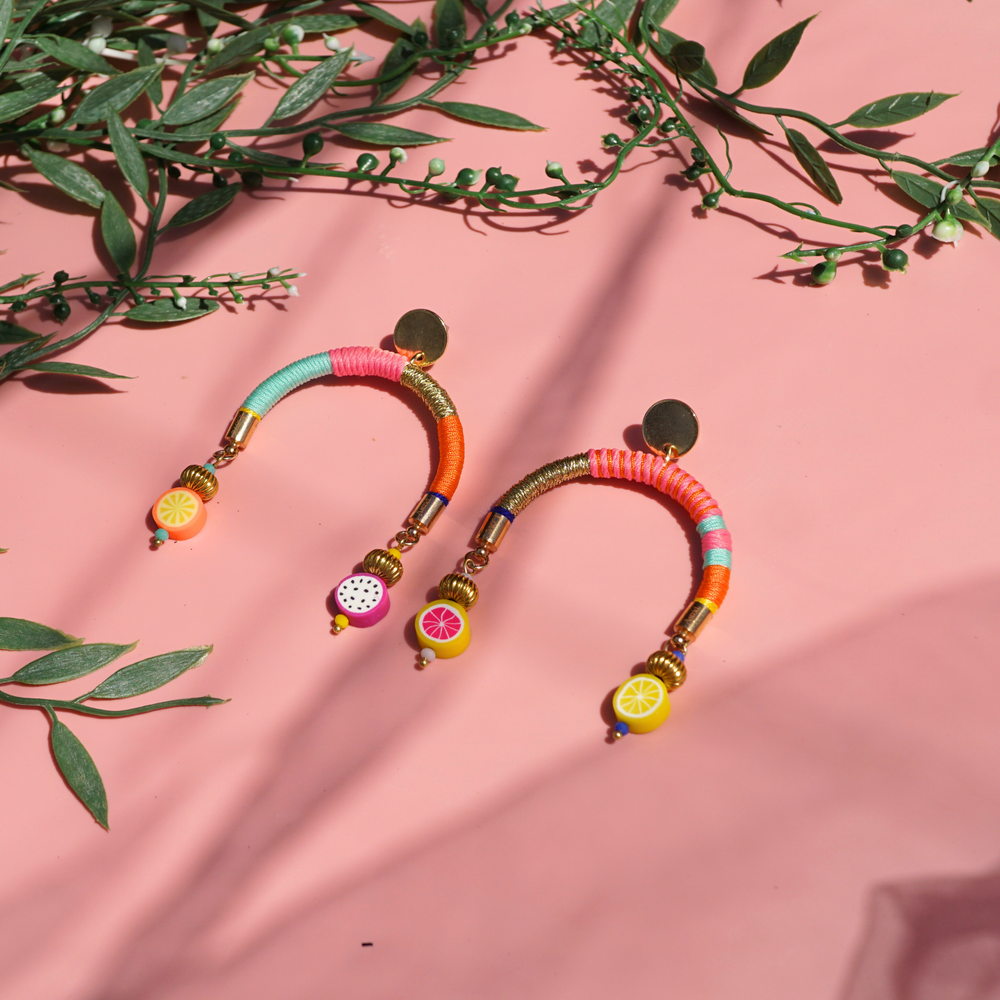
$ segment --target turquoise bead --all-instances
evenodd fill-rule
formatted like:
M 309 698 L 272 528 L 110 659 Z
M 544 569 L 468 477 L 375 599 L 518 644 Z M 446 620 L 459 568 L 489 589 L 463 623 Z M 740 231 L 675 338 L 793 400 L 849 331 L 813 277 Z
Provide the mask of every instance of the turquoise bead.
M 167 530 L 162 528 L 157 528 L 154 533 L 155 538 L 160 541 L 165 541 L 169 539 L 169 534 Z
M 205 463 L 202 467 L 214 475 L 216 471 L 216 467 L 210 463 Z

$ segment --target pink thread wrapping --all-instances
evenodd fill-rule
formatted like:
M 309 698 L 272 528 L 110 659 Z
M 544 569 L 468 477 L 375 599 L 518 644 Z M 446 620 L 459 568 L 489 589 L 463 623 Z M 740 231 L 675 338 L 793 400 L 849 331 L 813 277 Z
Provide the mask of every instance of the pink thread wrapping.
M 339 377 L 347 377 L 376 376 L 399 382 L 403 370 L 408 362 L 406 357 L 400 354 L 372 347 L 363 347 L 359 346 L 333 349 L 329 351 L 333 374 Z
M 682 504 L 697 523 L 709 516 L 723 516 L 721 511 L 702 485 L 676 465 L 665 463 L 662 458 L 650 454 L 616 449 L 602 449 L 588 451 L 591 473 L 596 478 L 639 481 L 651 486 Z M 711 549 L 724 548 L 731 551 L 732 542 L 729 530 L 719 529 L 705 534 L 702 540 L 703 555 Z

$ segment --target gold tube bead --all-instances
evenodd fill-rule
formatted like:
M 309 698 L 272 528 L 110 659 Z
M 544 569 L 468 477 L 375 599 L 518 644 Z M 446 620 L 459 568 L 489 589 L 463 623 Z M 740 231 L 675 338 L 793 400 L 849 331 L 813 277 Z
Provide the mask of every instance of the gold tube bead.
M 703 603 L 696 600 L 691 602 L 675 623 L 674 630 L 684 636 L 689 642 L 695 639 L 713 615 L 713 611 Z
M 364 571 L 380 578 L 391 588 L 403 575 L 403 566 L 400 560 L 386 549 L 377 549 L 371 551 L 364 557 L 363 564 Z
M 558 485 L 590 473 L 589 456 L 585 453 L 581 453 L 548 464 L 534 471 L 512 487 L 498 500 L 496 506 L 502 507 L 516 516 L 534 499 Z
M 180 477 L 181 484 L 199 495 L 203 501 L 209 501 L 218 493 L 219 483 L 215 475 L 200 465 L 190 465 L 183 470 Z
M 683 684 L 686 678 L 686 667 L 684 661 L 673 653 L 665 650 L 659 650 L 650 655 L 646 662 L 647 672 L 660 677 L 664 682 L 668 690 L 674 690 Z
M 408 518 L 408 524 L 416 528 L 420 535 L 427 533 L 444 510 L 447 505 L 438 495 L 431 493 L 425 493 L 415 507 Z
M 233 418 L 223 438 L 236 445 L 239 450 L 243 450 L 247 445 L 261 419 L 259 415 L 248 409 L 240 408 Z
M 436 421 L 440 421 L 443 417 L 456 414 L 456 410 L 453 403 L 445 390 L 428 374 L 417 366 L 411 363 L 404 368 L 401 374 L 400 383 L 421 397 L 430 410 Z
M 477 546 L 483 548 L 490 554 L 495 553 L 511 525 L 510 520 L 502 515 L 492 511 L 487 514 L 477 533 L 476 538 Z
M 474 581 L 464 574 L 452 573 L 443 577 L 438 586 L 438 594 L 441 599 L 453 601 L 468 609 L 475 605 L 479 596 L 478 588 Z

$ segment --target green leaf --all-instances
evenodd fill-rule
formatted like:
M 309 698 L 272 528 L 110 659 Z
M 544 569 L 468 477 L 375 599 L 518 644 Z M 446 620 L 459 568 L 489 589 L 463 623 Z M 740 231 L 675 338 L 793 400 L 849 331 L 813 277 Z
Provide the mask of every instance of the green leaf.
M 945 101 L 958 95 L 932 92 L 910 92 L 884 98 L 860 108 L 835 127 L 846 125 L 864 128 L 872 128 L 896 124 L 916 118 L 937 107 Z
M 378 72 L 377 77 L 391 77 L 378 85 L 375 103 L 379 103 L 399 90 L 413 74 L 416 68 L 416 63 L 403 70 L 402 68 L 414 54 L 414 48 L 407 34 L 396 39 Z
M 321 14 L 317 15 L 295 16 L 290 23 L 298 25 L 305 33 L 335 32 L 349 29 L 355 27 L 359 23 L 356 19 L 346 15 L 332 14 Z
M 288 167 L 299 167 L 301 160 L 267 152 L 251 147 L 246 147 L 230 141 L 227 146 L 233 150 L 243 153 L 248 159 L 252 159 L 259 164 L 283 168 Z
M 650 26 L 657 27 L 663 23 L 677 5 L 678 0 L 646 0 L 643 7 L 642 16 L 646 23 Z
M 35 168 L 54 185 L 75 199 L 95 207 L 100 207 L 104 200 L 106 193 L 105 189 L 89 171 L 75 163 L 61 156 L 27 147 L 25 151 Z
M 135 377 L 115 374 L 103 369 L 80 364 L 65 362 L 30 362 L 24 366 L 26 369 L 44 372 L 63 374 L 71 374 L 101 378 L 117 378 L 130 379 Z
M 0 617 L 0 650 L 41 650 L 60 649 L 81 644 L 83 639 L 74 637 L 59 630 L 20 618 Z
M 456 102 L 440 102 L 425 100 L 423 105 L 439 109 L 454 117 L 479 124 L 502 128 L 518 130 L 543 131 L 544 127 L 539 126 L 513 113 L 475 104 Z
M 718 81 L 714 70 L 704 54 L 705 48 L 698 43 L 689 43 L 697 48 L 679 50 L 679 54 L 685 58 L 685 65 L 700 65 L 694 72 L 686 72 L 675 63 L 672 52 L 675 46 L 688 43 L 686 39 L 662 27 L 658 29 L 656 39 L 651 38 L 651 44 L 654 50 L 668 68 L 683 75 L 688 75 L 698 84 L 709 87 L 715 87 Z M 701 62 L 697 63 L 699 54 Z
M 375 5 L 363 2 L 356 2 L 355 5 L 367 15 L 381 22 L 402 32 L 408 36 L 413 30 L 409 25 L 384 9 Z
M 133 189 L 145 200 L 148 194 L 149 182 L 148 171 L 139 144 L 125 126 L 117 113 L 112 112 L 109 116 L 107 122 L 109 136 L 115 158 L 120 170 Z
M 165 226 L 164 230 L 178 227 L 199 221 L 217 212 L 225 207 L 234 199 L 241 189 L 242 185 L 238 183 L 231 183 L 221 188 L 214 188 L 210 191 L 193 199 L 176 212 Z
M 991 198 L 979 197 L 974 195 L 977 204 L 987 219 L 987 227 L 992 234 L 1000 240 L 1000 201 Z
M 7 292 L 18 287 L 22 287 L 39 276 L 42 272 L 24 273 L 19 277 L 0 286 L 0 294 Z
M 274 26 L 264 25 L 231 36 L 222 50 L 209 58 L 204 67 L 205 74 L 213 73 L 227 66 L 238 63 L 255 54 L 263 47 L 264 40 L 274 35 L 276 30 Z
M 703 90 L 696 87 L 697 90 L 701 97 L 726 114 L 746 127 L 761 135 L 770 135 L 773 134 L 764 129 L 758 124 L 742 115 L 726 102 Z
M 13 13 L 13 0 L 0 0 L 0 45 L 8 37 L 10 25 Z
M 125 318 L 135 322 L 155 324 L 182 322 L 207 316 L 219 308 L 219 303 L 213 299 L 189 296 L 183 310 L 176 306 L 172 297 L 158 298 L 133 307 L 125 313 Z
M 823 194 L 838 205 L 842 202 L 843 196 L 829 167 L 818 151 L 802 133 L 795 130 L 786 128 L 785 133 L 788 139 L 791 150 L 806 173 Z
M 462 0 L 436 0 L 434 7 L 433 21 L 435 38 L 439 47 L 446 49 L 455 48 L 465 43 L 467 36 L 467 28 L 464 8 Z
M 280 99 L 269 121 L 293 116 L 310 107 L 326 93 L 336 78 L 344 69 L 353 53 L 353 49 L 346 49 L 342 52 L 328 57 L 293 83 Z
M 187 125 L 175 128 L 172 134 L 182 142 L 187 135 L 204 136 L 217 130 L 233 112 L 240 102 L 240 97 L 219 109 L 211 115 Z
M 149 85 L 160 74 L 161 66 L 139 68 L 112 78 L 93 89 L 86 94 L 70 120 L 70 124 L 91 123 L 105 120 L 113 112 L 120 112 L 129 106 Z
M 59 683 L 79 678 L 99 669 L 135 648 L 137 643 L 122 645 L 105 643 L 79 645 L 49 653 L 29 663 L 12 675 L 12 680 L 25 685 L 43 685 Z
M 0 344 L 23 343 L 38 339 L 41 335 L 10 322 L 6 321 L 0 321 Z
M 786 67 L 799 43 L 805 29 L 816 15 L 813 15 L 781 33 L 770 41 L 753 56 L 746 68 L 741 89 L 751 89 L 760 87 L 770 82 Z
M 103 74 L 110 77 L 118 75 L 119 71 L 98 54 L 79 42 L 71 39 L 55 35 L 31 35 L 31 42 L 48 55 L 67 66 L 86 72 Z
M 378 146 L 416 146 L 451 141 L 451 140 L 394 126 L 377 123 L 345 123 L 347 124 L 329 126 L 334 130 L 354 140 Z
M 105 700 L 131 697 L 147 693 L 164 685 L 186 671 L 203 663 L 212 650 L 213 646 L 199 646 L 156 656 L 131 664 L 116 671 L 80 700 L 95 699 Z
M 913 173 L 896 169 L 889 174 L 892 179 L 908 196 L 919 204 L 927 208 L 934 208 L 940 204 L 943 187 L 940 183 Z
M 970 167 L 982 160 L 986 152 L 987 147 L 980 147 L 980 148 L 956 154 L 939 161 L 935 161 L 935 165 L 949 164 L 957 166 L 961 166 Z
M 225 104 L 253 78 L 254 72 L 241 75 L 226 76 L 202 84 L 190 90 L 169 107 L 160 120 L 165 125 L 186 125 L 209 115 Z
M 156 58 L 150 45 L 145 39 L 139 38 L 137 44 L 137 52 L 138 66 L 143 67 L 156 66 Z M 151 99 L 157 107 L 163 103 L 162 79 L 159 74 L 153 78 L 147 89 Z
M 602 0 L 594 12 L 597 17 L 614 31 L 624 36 L 627 32 L 627 28 L 638 1 L 639 0 Z
M 972 222 L 985 228 L 992 232 L 992 225 L 991 220 L 988 215 L 977 207 L 979 203 L 977 198 L 976 204 L 971 204 L 963 199 L 951 208 L 956 217 L 964 221 Z
M 50 737 L 52 750 L 57 766 L 71 789 L 101 826 L 108 830 L 108 807 L 105 789 L 99 772 L 88 752 L 71 730 L 52 715 Z
M 135 260 L 137 248 L 135 234 L 127 217 L 119 202 L 111 192 L 107 192 L 101 209 L 101 228 L 103 241 L 120 274 L 127 276 Z
M 46 86 L 37 84 L 28 88 L 16 90 L 0 95 L 0 122 L 6 122 L 20 117 L 38 105 L 48 100 L 60 92 L 60 88 L 52 84 Z

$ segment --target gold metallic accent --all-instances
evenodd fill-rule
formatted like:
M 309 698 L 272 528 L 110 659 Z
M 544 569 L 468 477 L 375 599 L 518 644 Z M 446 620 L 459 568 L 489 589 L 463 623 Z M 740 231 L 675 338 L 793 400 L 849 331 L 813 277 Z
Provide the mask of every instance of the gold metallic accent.
M 618 740 L 624 737 L 625 733 L 621 732 L 616 729 L 613 732 L 613 739 Z
M 331 629 L 334 634 L 339 634 L 345 629 L 335 622 L 333 622 L 331 628 Z
M 421 534 L 417 527 L 412 525 L 406 529 L 398 532 L 390 543 L 390 547 L 396 548 L 402 552 L 406 552 L 411 547 L 419 542 Z
M 181 484 L 199 495 L 203 501 L 209 501 L 218 493 L 219 483 L 215 475 L 200 465 L 190 465 L 183 470 L 180 477 Z
M 419 395 L 431 411 L 436 421 L 444 417 L 456 414 L 456 409 L 446 391 L 429 375 L 413 364 L 407 364 L 401 374 L 400 383 Z
M 711 618 L 714 613 L 704 604 L 696 600 L 687 607 L 674 626 L 674 631 L 687 639 L 688 643 L 693 641 Z
M 510 519 L 491 511 L 486 516 L 476 536 L 476 542 L 492 554 L 496 551 L 511 525 Z
M 424 309 L 415 309 L 407 312 L 397 321 L 393 335 L 393 340 L 396 350 L 417 365 L 431 365 L 443 355 L 447 345 L 448 328 L 440 316 L 430 310 Z
M 670 646 L 682 653 L 686 653 L 689 645 L 689 639 L 686 634 L 674 633 L 668 641 Z
M 400 560 L 384 549 L 376 549 L 371 551 L 364 557 L 363 564 L 364 571 L 380 578 L 391 588 L 403 575 L 403 566 Z
M 674 399 L 665 399 L 653 404 L 646 412 L 642 421 L 642 434 L 647 445 L 651 451 L 669 461 L 690 451 L 697 439 L 699 430 L 698 420 L 693 410 L 684 402 Z
M 409 515 L 408 523 L 422 535 L 428 532 L 436 520 L 445 509 L 447 505 L 437 494 L 425 493 Z
M 580 453 L 548 464 L 531 473 L 510 489 L 497 501 L 496 505 L 504 508 L 516 516 L 534 499 L 551 489 L 563 483 L 590 473 L 589 459 L 587 453 Z
M 479 594 L 478 588 L 474 581 L 464 574 L 452 573 L 443 577 L 438 586 L 438 594 L 441 599 L 453 601 L 468 609 L 474 606 L 478 600 Z
M 218 468 L 223 462 L 228 463 L 234 460 L 239 454 L 239 449 L 237 445 L 229 442 L 225 447 L 214 452 L 206 464 L 210 464 Z
M 481 554 L 483 550 L 480 547 L 475 550 L 468 552 L 464 558 L 462 564 L 464 573 L 471 576 L 485 568 L 489 563 L 489 556 Z
M 261 419 L 259 415 L 245 408 L 240 408 L 233 418 L 223 438 L 236 445 L 239 450 L 243 450 L 247 445 Z
M 656 676 L 663 680 L 669 692 L 674 690 L 683 684 L 686 678 L 686 667 L 684 661 L 674 653 L 666 650 L 659 650 L 650 655 L 646 662 L 647 672 Z

